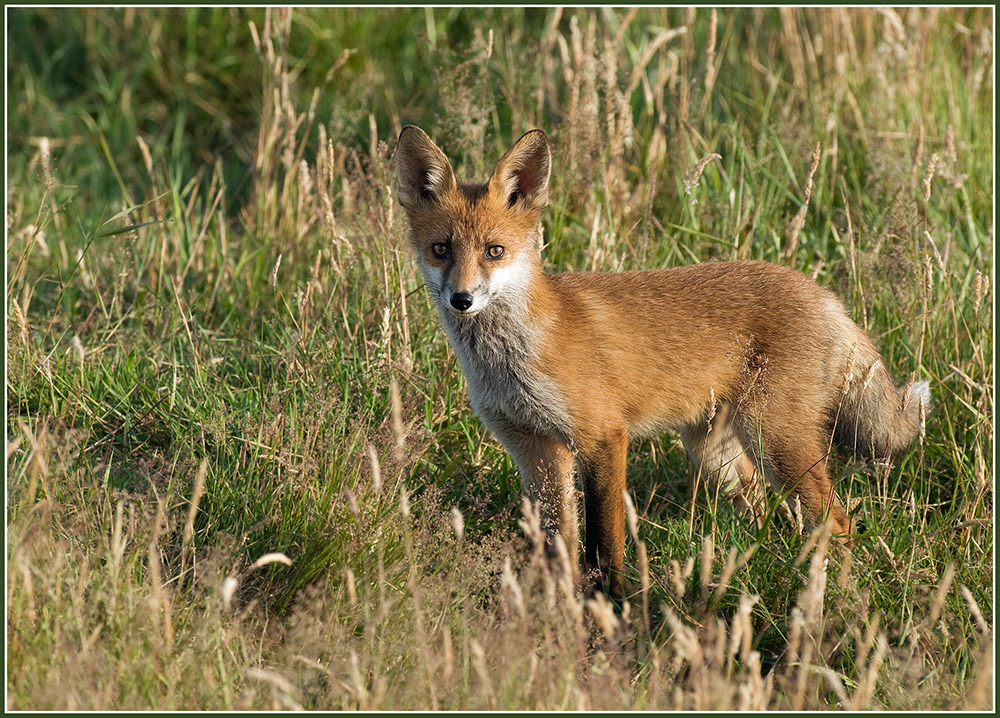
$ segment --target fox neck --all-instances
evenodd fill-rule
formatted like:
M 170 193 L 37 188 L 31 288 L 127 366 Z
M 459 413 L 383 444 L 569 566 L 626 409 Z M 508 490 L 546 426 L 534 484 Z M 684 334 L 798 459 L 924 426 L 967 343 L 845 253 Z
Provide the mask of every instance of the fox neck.
M 547 433 L 567 438 L 571 432 L 571 423 L 560 391 L 553 381 L 537 372 L 537 360 L 544 326 L 548 320 L 545 310 L 549 290 L 547 278 L 536 264 L 526 285 L 521 291 L 508 291 L 495 295 L 481 311 L 470 317 L 457 315 L 439 304 L 443 323 L 467 381 L 472 407 L 488 427 L 496 433 L 509 429 Z
M 485 307 L 473 316 L 466 316 L 454 313 L 439 301 L 438 305 L 443 323 L 464 370 L 468 372 L 466 362 L 476 360 L 490 366 L 501 367 L 512 362 L 523 362 L 533 355 L 538 342 L 537 331 L 536 300 L 540 292 L 544 291 L 545 278 L 541 271 L 533 267 L 526 277 L 516 286 L 511 286 L 491 297 Z

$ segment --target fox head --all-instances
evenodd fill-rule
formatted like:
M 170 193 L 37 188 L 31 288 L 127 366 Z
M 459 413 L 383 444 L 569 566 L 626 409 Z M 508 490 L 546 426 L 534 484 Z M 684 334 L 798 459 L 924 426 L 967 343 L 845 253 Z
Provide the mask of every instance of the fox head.
M 397 173 L 397 199 L 406 211 L 410 225 L 410 236 L 425 280 L 431 295 L 444 311 L 460 316 L 473 316 L 503 297 L 523 296 L 527 290 L 533 273 L 539 270 L 541 237 L 540 214 L 547 203 L 551 159 L 546 135 L 540 130 L 533 130 L 521 137 L 501 159 L 486 184 L 457 183 L 449 160 L 425 132 L 414 126 L 407 126 L 400 134 L 396 155 Z

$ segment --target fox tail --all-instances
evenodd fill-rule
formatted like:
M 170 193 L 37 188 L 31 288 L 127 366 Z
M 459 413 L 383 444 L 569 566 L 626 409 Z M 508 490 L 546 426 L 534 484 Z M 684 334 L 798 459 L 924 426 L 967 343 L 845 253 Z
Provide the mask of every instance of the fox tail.
M 930 408 L 930 391 L 928 381 L 915 382 L 913 376 L 903 387 L 897 387 L 892 376 L 882 362 L 876 349 L 865 337 L 855 345 L 853 352 L 854 361 L 844 385 L 837 412 L 835 438 L 843 446 L 869 458 L 888 458 L 902 450 L 922 431 L 926 415 Z

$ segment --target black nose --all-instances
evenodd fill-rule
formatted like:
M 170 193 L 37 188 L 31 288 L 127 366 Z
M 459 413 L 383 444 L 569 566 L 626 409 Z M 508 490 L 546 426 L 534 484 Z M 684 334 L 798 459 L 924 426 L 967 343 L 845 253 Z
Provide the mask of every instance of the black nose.
M 466 293 L 454 293 L 450 300 L 451 305 L 456 309 L 460 311 L 466 311 L 473 305 L 473 295 Z

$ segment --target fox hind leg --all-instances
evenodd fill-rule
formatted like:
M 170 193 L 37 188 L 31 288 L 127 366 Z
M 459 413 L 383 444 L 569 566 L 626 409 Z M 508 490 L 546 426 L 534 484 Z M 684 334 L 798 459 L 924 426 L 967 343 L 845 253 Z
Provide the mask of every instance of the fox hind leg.
M 707 479 L 712 489 L 728 495 L 739 513 L 753 518 L 758 529 L 762 526 L 767 509 L 761 477 L 735 429 L 732 420 L 732 405 L 720 402 L 711 418 L 682 429 L 680 435 L 695 473 Z
M 848 548 L 851 543 L 851 527 L 849 518 L 837 497 L 827 471 L 829 454 L 824 443 L 824 433 L 821 421 L 811 421 L 804 417 L 797 417 L 791 425 L 771 416 L 759 421 L 738 421 L 740 436 L 754 465 L 762 467 L 768 483 L 788 497 L 798 497 L 805 516 L 813 526 L 818 526 L 831 521 L 834 533 Z

